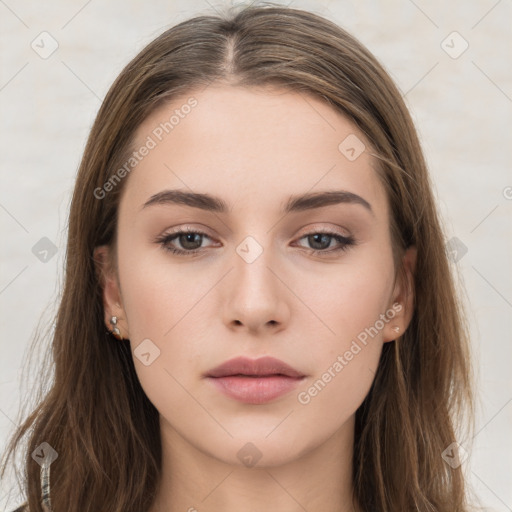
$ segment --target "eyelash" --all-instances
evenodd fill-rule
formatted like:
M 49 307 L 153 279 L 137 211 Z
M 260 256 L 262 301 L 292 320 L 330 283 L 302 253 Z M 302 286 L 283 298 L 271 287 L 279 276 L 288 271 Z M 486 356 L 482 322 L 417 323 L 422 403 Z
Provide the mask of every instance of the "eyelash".
M 329 255 L 340 252 L 347 251 L 351 246 L 356 245 L 356 240 L 353 236 L 346 237 L 333 232 L 319 230 L 321 231 L 313 231 L 302 236 L 299 240 L 314 235 L 326 235 L 334 239 L 341 244 L 341 245 L 334 249 L 321 250 L 315 249 L 308 250 L 311 255 L 318 255 L 322 256 Z M 179 249 L 169 246 L 168 244 L 175 239 L 184 234 L 195 234 L 210 238 L 207 234 L 190 228 L 186 228 L 171 234 L 166 234 L 157 238 L 155 242 L 161 245 L 164 250 L 177 255 L 192 256 L 202 251 L 202 249 L 184 250 Z

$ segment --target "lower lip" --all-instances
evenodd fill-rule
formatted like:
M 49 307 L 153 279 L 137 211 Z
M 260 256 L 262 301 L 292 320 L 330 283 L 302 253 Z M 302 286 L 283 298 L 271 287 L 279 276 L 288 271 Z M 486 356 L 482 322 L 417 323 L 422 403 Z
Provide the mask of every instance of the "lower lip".
M 297 378 L 278 375 L 273 375 L 266 377 L 230 376 L 213 378 L 212 376 L 208 378 L 218 389 L 226 395 L 236 400 L 250 404 L 263 404 L 275 399 L 293 390 L 304 377 Z

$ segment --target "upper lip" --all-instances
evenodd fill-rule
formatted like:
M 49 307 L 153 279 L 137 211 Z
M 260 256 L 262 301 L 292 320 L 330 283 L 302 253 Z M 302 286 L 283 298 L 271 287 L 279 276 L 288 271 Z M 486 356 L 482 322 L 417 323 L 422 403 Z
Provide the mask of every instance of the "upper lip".
M 229 360 L 206 373 L 206 377 L 221 377 L 238 375 L 257 376 L 261 376 L 280 375 L 298 378 L 306 376 L 284 362 L 273 357 L 267 356 L 256 359 L 252 359 L 245 357 L 237 357 Z

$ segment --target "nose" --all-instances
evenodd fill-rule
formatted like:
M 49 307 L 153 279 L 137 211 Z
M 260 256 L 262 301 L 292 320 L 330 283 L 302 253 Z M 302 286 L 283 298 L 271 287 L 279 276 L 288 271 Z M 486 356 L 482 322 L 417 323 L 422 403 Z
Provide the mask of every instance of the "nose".
M 264 250 L 260 245 L 249 239 L 247 244 L 242 243 L 237 249 L 232 261 L 234 267 L 228 275 L 223 288 L 223 308 L 224 321 L 228 328 L 236 330 L 245 330 L 253 334 L 262 333 L 266 331 L 278 332 L 286 327 L 289 320 L 290 312 L 289 301 L 293 296 L 284 283 L 276 259 L 272 255 L 270 250 Z

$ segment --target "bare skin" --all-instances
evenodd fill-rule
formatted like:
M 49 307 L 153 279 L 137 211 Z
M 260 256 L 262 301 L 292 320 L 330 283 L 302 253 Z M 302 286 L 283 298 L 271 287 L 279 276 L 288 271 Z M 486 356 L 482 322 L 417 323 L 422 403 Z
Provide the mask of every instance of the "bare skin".
M 109 272 L 105 263 L 109 247 L 98 247 L 94 254 L 103 265 L 106 281 L 104 290 L 105 324 L 115 314 L 122 335 L 130 340 L 132 351 L 148 338 L 151 353 L 161 352 L 147 367 L 134 355 L 134 364 L 143 389 L 160 414 L 163 461 L 161 486 L 150 512 L 230 512 L 270 510 L 282 512 L 351 512 L 359 509 L 351 498 L 355 412 L 369 392 L 383 346 L 405 332 L 412 316 L 412 279 L 416 255 L 413 247 L 403 255 L 408 281 L 395 283 L 387 197 L 374 168 L 374 158 L 366 150 L 352 161 L 337 147 L 349 134 L 366 141 L 354 124 L 316 98 L 280 89 L 252 89 L 213 85 L 184 96 L 158 109 L 139 126 L 135 147 L 140 147 L 161 123 L 192 96 L 198 103 L 137 165 L 128 177 L 120 204 L 116 272 Z M 306 374 L 296 389 L 270 402 L 258 405 L 239 402 L 223 394 L 204 377 L 205 372 L 240 354 L 254 359 L 270 354 Z M 291 195 L 337 190 L 347 191 L 367 201 L 372 210 L 358 202 L 346 202 L 283 214 L 281 209 Z M 153 195 L 168 189 L 211 194 L 228 203 L 226 213 L 208 211 L 182 204 L 160 203 L 142 207 Z M 164 245 L 185 251 L 200 247 L 194 256 L 173 254 L 155 239 L 188 228 L 205 235 L 175 237 Z M 325 231 L 355 242 L 345 245 L 332 236 L 311 236 Z M 378 332 L 363 343 L 361 333 L 373 326 Z M 325 385 L 315 392 L 313 386 L 320 378 Z

